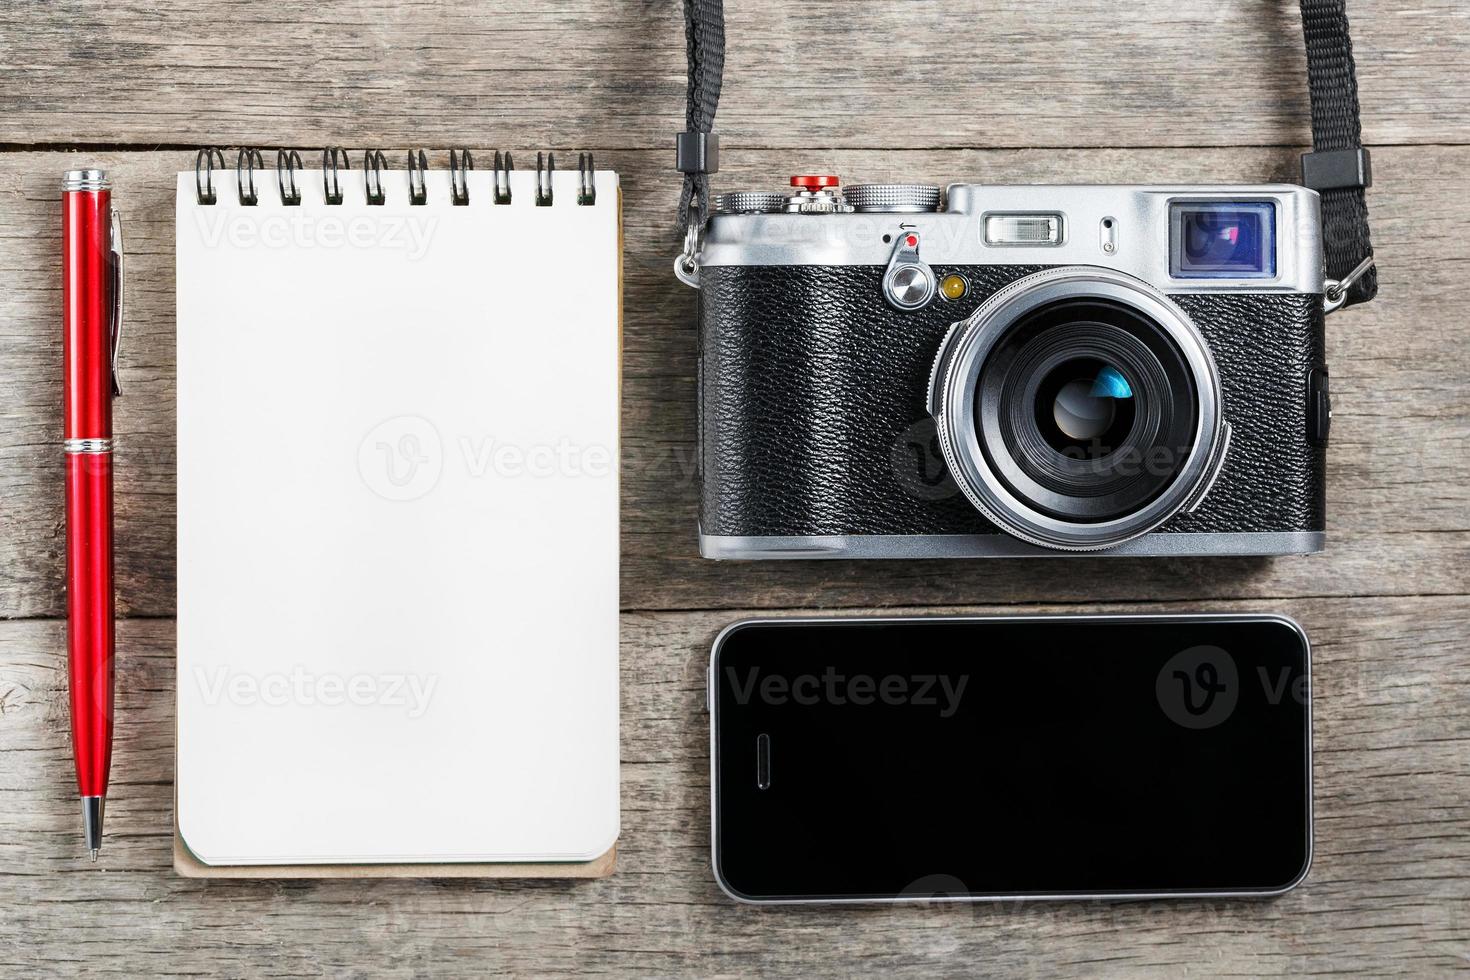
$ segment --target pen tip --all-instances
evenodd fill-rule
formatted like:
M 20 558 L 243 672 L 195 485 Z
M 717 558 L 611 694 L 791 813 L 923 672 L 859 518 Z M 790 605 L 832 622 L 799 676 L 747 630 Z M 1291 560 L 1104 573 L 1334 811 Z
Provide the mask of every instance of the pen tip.
M 105 800 L 103 796 L 82 796 L 85 844 L 93 854 L 94 858 L 102 843 L 102 835 Z

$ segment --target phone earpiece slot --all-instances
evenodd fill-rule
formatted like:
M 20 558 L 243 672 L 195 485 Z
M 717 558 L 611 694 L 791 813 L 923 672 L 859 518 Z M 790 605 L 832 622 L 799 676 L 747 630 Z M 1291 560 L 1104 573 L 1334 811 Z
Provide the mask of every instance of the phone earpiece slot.
M 769 789 L 771 784 L 771 762 L 770 753 L 771 740 L 769 734 L 763 733 L 756 738 L 756 778 L 757 788 L 763 791 Z

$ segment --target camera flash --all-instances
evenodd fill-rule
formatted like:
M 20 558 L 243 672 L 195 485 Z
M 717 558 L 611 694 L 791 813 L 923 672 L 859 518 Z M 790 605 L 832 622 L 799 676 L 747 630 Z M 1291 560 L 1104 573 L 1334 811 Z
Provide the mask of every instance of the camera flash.
M 1060 245 L 1062 240 L 1062 216 L 1058 214 L 1018 214 L 992 213 L 984 218 L 984 240 L 987 245 Z

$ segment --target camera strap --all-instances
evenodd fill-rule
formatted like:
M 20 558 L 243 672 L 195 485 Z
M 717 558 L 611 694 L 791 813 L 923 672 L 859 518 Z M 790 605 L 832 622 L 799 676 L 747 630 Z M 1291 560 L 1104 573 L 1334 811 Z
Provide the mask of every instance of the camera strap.
M 695 261 L 700 233 L 709 211 L 709 175 L 718 171 L 718 136 L 712 131 L 722 83 L 725 38 L 723 0 L 684 0 L 688 76 L 686 110 L 686 131 L 676 136 L 676 169 L 684 175 L 679 208 L 679 219 L 686 232 L 683 252 L 675 263 L 676 274 L 689 285 L 697 285 L 697 267 Z
M 1370 154 L 1361 144 L 1360 108 L 1345 0 L 1300 0 L 1306 50 L 1313 149 L 1302 156 L 1302 185 L 1320 192 L 1327 286 L 1327 311 L 1373 299 L 1377 288 L 1364 190 L 1371 185 Z M 688 70 L 686 131 L 676 136 L 676 169 L 684 175 L 678 216 L 686 231 L 684 251 L 676 261 L 676 271 L 685 282 L 697 283 L 698 238 L 709 210 L 709 175 L 718 171 L 718 138 L 712 129 L 721 88 L 724 56 L 724 13 L 722 0 L 684 0 Z
M 1313 150 L 1302 157 L 1302 184 L 1320 192 L 1329 310 L 1370 300 L 1377 294 L 1377 279 L 1369 231 L 1365 191 L 1371 184 L 1370 152 L 1361 145 L 1360 108 L 1345 0 L 1300 0 L 1306 47 Z

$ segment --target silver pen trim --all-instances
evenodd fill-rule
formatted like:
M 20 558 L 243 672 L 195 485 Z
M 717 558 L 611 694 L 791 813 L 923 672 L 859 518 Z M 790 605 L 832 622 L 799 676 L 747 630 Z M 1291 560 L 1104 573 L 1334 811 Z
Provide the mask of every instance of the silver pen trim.
M 113 452 L 113 438 L 73 438 L 63 440 L 63 451 L 68 454 L 106 454 Z
M 62 191 L 96 191 L 110 189 L 111 185 L 107 172 L 99 169 L 75 169 L 64 172 L 62 180 Z
M 109 232 L 111 305 L 109 327 L 112 392 L 114 397 L 121 395 L 119 369 L 119 354 L 123 320 L 123 248 L 121 218 L 117 208 L 110 210 Z

